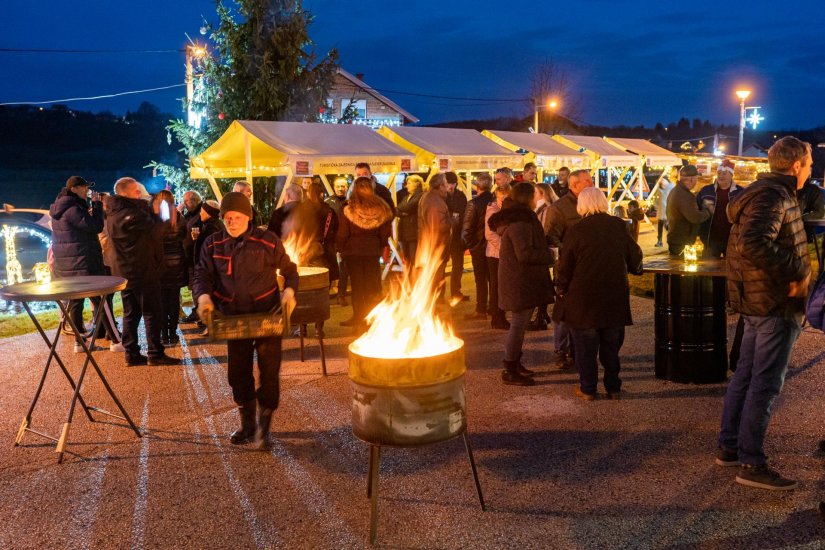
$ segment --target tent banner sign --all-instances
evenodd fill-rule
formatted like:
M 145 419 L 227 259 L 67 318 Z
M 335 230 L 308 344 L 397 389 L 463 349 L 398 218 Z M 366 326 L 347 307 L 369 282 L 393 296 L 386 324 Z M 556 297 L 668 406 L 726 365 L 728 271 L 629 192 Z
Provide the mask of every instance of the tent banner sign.
M 294 171 L 296 176 L 312 176 L 312 165 L 310 161 L 304 160 L 299 160 L 295 162 L 295 169 Z
M 439 158 L 438 161 L 439 166 L 439 170 L 444 171 L 449 171 L 450 169 L 450 160 L 446 158 Z
M 401 159 L 400 170 L 402 172 L 411 172 L 411 159 L 403 158 L 405 159 Z

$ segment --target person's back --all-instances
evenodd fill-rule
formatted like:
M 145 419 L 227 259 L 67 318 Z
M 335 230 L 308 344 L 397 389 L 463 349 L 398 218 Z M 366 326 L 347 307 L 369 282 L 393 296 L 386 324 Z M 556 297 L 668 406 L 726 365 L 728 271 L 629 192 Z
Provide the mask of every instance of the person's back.
M 103 273 L 103 264 L 102 251 L 98 235 L 103 230 L 104 220 L 101 202 L 92 202 L 91 213 L 86 202 L 67 188 L 63 188 L 50 208 L 52 231 L 52 248 L 54 256 L 54 271 L 56 276 L 63 277 L 78 275 L 99 275 Z
M 130 286 L 146 279 L 156 279 L 159 273 L 157 269 L 162 252 L 150 205 L 144 200 L 115 195 L 105 197 L 107 211 L 108 213 L 105 222 L 113 255 L 113 263 L 111 267 L 113 275 L 125 278 L 129 281 Z
M 550 206 L 546 214 L 549 219 L 547 239 L 549 244 L 554 247 L 559 248 L 564 240 L 566 231 L 580 221 L 581 217 L 576 210 L 577 199 L 574 194 L 568 192 L 557 201 Z

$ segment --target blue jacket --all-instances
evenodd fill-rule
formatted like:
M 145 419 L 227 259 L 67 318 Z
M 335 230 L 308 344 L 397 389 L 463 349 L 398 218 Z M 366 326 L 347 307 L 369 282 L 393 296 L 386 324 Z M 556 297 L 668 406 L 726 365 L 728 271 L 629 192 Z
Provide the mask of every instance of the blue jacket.
M 297 294 L 299 277 L 297 267 L 289 258 L 281 242 L 273 232 L 259 228 L 252 228 L 237 238 L 231 237 L 225 230 L 210 236 L 205 242 L 195 269 L 193 288 L 195 302 L 203 294 L 210 295 L 219 311 L 226 315 L 268 312 L 281 303 L 276 270 L 285 278 L 285 287 L 291 287 Z
M 101 202 L 93 202 L 90 209 L 86 201 L 64 187 L 50 208 L 50 215 L 52 219 L 54 266 L 55 277 L 63 277 L 89 275 L 104 275 L 104 270 L 102 252 L 98 236 L 104 226 L 104 216 Z

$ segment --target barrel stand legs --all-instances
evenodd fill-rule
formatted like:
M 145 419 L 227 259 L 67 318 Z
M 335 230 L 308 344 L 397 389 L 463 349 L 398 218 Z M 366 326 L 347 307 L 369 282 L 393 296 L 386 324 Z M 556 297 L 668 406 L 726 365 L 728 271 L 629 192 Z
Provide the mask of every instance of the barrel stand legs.
M 316 322 L 316 335 L 318 339 L 320 352 L 323 376 L 327 376 L 327 372 L 325 356 L 324 340 L 324 329 L 323 331 L 324 321 Z M 300 348 L 300 361 L 305 362 L 305 347 L 304 338 L 308 333 L 307 324 L 305 323 L 299 326 Z

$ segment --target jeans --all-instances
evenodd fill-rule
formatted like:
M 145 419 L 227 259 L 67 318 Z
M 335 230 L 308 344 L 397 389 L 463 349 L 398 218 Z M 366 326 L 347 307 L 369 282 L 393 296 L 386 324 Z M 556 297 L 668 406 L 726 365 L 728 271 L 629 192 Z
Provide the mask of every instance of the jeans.
M 794 318 L 751 316 L 743 315 L 744 329 L 738 364 L 726 391 L 719 438 L 719 447 L 729 451 L 737 450 L 740 463 L 758 466 L 768 463 L 763 448 L 764 437 L 771 415 L 772 404 L 782 388 L 793 344 L 801 332 L 800 321 Z
M 554 345 L 555 353 L 561 355 L 571 355 L 571 345 L 572 341 L 570 329 L 563 321 L 554 322 Z
M 570 329 L 571 336 L 575 347 L 575 366 L 579 373 L 580 387 L 583 393 L 593 395 L 597 393 L 598 379 L 598 371 L 597 356 L 604 369 L 603 383 L 607 393 L 618 393 L 621 389 L 619 352 L 623 344 L 625 333 L 625 326 L 599 329 Z
M 486 254 L 482 251 L 480 252 L 471 252 L 471 258 L 472 262 L 474 279 L 476 287 L 476 312 L 485 314 L 492 309 L 492 305 L 489 292 L 490 278 Z
M 277 409 L 279 402 L 279 374 L 281 363 L 281 337 L 265 337 L 252 339 L 232 340 L 228 341 L 228 381 L 232 389 L 234 402 L 239 405 L 257 399 L 262 408 Z M 253 370 L 254 352 L 257 352 L 260 387 L 256 390 Z
M 525 331 L 533 310 L 533 308 L 511 312 L 510 326 L 505 341 L 505 361 L 517 361 L 521 353 Z
M 127 359 L 136 357 L 141 353 L 138 341 L 138 329 L 141 317 L 144 319 L 148 349 L 148 356 L 153 357 L 164 355 L 164 348 L 160 341 L 161 329 L 163 323 L 162 316 L 161 291 L 159 285 L 143 285 L 124 289 L 121 293 L 123 305 L 123 336 L 122 343 L 125 349 Z

